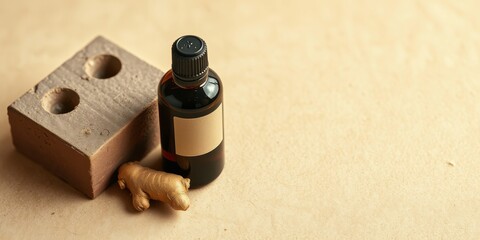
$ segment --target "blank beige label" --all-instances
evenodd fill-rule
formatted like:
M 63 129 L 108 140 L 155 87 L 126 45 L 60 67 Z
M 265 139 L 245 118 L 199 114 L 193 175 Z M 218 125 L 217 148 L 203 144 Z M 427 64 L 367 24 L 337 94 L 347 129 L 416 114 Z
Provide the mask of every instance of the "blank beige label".
M 174 117 L 174 133 L 176 154 L 189 157 L 203 155 L 215 149 L 223 140 L 223 104 L 220 104 L 213 112 L 205 116 L 197 118 L 186 118 Z

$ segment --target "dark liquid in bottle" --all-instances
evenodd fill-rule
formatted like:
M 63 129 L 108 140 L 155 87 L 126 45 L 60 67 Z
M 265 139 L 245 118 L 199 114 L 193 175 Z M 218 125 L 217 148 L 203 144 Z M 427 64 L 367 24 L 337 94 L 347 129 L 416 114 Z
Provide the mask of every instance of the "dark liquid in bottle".
M 163 157 L 163 169 L 168 172 L 172 172 L 191 179 L 191 188 L 197 188 L 205 185 L 209 183 L 215 179 L 219 176 L 223 169 L 224 163 L 224 145 L 223 140 L 220 145 L 212 151 L 204 155 L 191 158 L 187 157 L 180 161 L 187 161 L 189 164 L 189 168 L 186 170 L 182 169 L 177 162 L 175 162 L 168 160 Z
M 160 82 L 159 89 L 159 110 L 162 152 L 163 167 L 165 171 L 175 173 L 191 179 L 191 187 L 196 188 L 207 184 L 217 178 L 223 170 L 224 162 L 224 145 L 223 136 L 220 144 L 214 149 L 207 153 L 197 156 L 185 156 L 177 155 L 175 150 L 174 117 L 187 118 L 192 119 L 205 116 L 213 112 L 219 107 L 223 108 L 222 104 L 223 92 L 222 86 L 218 76 L 214 71 L 210 69 L 206 82 L 198 87 L 192 88 L 184 88 L 177 86 L 174 82 L 171 71 L 167 72 Z M 223 109 L 222 110 L 222 120 L 223 118 Z

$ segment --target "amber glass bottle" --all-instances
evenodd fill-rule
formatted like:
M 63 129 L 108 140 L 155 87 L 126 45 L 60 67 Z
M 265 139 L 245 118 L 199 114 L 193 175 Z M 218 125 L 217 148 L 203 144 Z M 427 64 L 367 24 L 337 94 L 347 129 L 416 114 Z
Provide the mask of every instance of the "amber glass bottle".
M 199 37 L 189 35 L 178 38 L 172 46 L 172 69 L 165 73 L 160 82 L 158 90 L 158 97 L 163 166 L 166 171 L 176 173 L 191 179 L 191 188 L 199 187 L 209 183 L 218 177 L 223 170 L 224 162 L 223 103 L 223 87 L 219 77 L 208 65 L 207 47 L 205 42 Z

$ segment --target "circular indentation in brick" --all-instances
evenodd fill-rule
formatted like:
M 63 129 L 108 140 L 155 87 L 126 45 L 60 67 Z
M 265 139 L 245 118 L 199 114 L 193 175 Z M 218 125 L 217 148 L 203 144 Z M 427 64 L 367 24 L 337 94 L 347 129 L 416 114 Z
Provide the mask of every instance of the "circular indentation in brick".
M 86 73 L 91 77 L 99 79 L 105 79 L 113 77 L 119 73 L 122 67 L 121 61 L 116 57 L 112 55 L 106 54 L 101 54 L 103 55 L 98 55 L 87 60 L 84 67 Z
M 80 101 L 79 95 L 74 91 L 70 89 L 66 88 L 55 88 L 52 89 L 44 95 L 41 101 L 42 106 L 44 109 L 46 111 L 53 114 L 64 114 L 72 111 L 76 108 Z

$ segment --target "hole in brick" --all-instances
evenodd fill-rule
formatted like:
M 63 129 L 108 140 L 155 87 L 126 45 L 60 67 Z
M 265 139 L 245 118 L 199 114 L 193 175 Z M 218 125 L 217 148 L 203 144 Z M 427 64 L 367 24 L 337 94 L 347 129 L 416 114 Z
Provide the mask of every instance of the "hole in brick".
M 101 55 L 98 55 L 88 60 L 85 65 L 85 72 L 91 77 L 101 79 L 105 79 L 110 78 L 118 74 L 122 67 L 121 61 L 116 57 L 112 55 L 105 54 Z
M 44 95 L 41 101 L 43 108 L 48 112 L 55 114 L 62 114 L 70 112 L 74 110 L 80 101 L 79 95 L 74 91 L 70 89 L 66 88 L 54 88 Z

